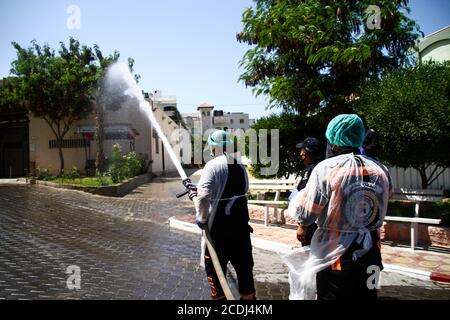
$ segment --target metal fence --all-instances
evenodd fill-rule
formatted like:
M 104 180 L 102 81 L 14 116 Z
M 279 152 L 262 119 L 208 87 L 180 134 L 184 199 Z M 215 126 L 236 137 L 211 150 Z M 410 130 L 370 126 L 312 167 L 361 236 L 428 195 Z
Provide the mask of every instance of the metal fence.
M 410 168 L 406 169 L 395 167 L 389 168 L 394 188 L 405 188 L 422 189 L 421 180 L 420 176 L 417 170 Z M 427 188 L 432 189 L 437 189 L 450 190 L 450 168 L 448 168 Z M 429 175 L 435 167 L 430 167 L 427 171 Z

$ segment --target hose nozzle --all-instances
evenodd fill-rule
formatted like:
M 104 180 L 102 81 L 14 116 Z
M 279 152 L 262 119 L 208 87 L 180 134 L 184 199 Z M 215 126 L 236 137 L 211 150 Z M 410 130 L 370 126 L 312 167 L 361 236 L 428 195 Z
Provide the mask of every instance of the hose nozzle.
M 189 178 L 186 179 L 182 181 L 182 182 L 186 190 L 180 193 L 176 194 L 176 198 L 180 198 L 184 196 L 189 193 L 191 189 L 195 188 L 195 186 Z

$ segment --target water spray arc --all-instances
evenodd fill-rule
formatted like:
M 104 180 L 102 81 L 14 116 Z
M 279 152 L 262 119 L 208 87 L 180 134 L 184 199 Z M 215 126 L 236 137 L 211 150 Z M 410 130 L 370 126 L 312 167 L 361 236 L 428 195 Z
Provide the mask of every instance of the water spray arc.
M 139 111 L 147 117 L 156 131 L 178 172 L 182 180 L 186 190 L 175 196 L 179 198 L 189 193 L 191 186 L 195 187 L 187 176 L 170 143 L 164 134 L 161 127 L 154 116 L 151 105 L 144 98 L 143 94 L 125 63 L 118 62 L 111 65 L 108 69 L 103 80 L 102 86 L 104 87 L 105 96 L 103 102 L 105 109 L 112 111 L 116 111 L 121 108 L 131 108 L 137 104 L 139 107 Z M 220 282 L 228 300 L 234 300 L 234 297 L 229 287 L 220 265 L 213 243 L 209 234 L 209 230 L 205 229 L 202 233 L 204 237 Z

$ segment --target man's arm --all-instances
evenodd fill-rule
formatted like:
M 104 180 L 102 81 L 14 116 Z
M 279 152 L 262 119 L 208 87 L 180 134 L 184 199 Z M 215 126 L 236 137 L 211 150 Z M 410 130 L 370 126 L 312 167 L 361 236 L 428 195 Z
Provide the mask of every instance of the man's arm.
M 196 220 L 201 223 L 207 223 L 209 214 L 209 210 L 211 201 L 211 190 L 214 182 L 213 173 L 209 166 L 205 165 L 199 182 L 197 186 L 197 196 L 192 199 L 194 203 L 196 211 Z
M 324 185 L 318 177 L 316 170 L 313 170 L 311 177 L 305 188 L 300 191 L 290 202 L 288 210 L 289 214 L 301 224 L 306 226 L 312 224 L 324 211 L 329 200 Z

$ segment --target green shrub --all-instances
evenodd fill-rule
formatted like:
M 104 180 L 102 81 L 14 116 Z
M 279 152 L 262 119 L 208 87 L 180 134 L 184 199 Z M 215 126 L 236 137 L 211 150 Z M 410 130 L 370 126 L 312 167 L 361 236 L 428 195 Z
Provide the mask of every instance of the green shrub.
M 81 175 L 80 172 L 76 166 L 73 166 L 71 170 L 67 173 L 67 177 L 70 179 L 74 180 L 76 179 L 80 179 Z
M 96 178 L 98 182 L 101 186 L 105 186 L 110 184 L 109 179 L 111 178 L 108 173 L 103 173 L 97 169 L 96 172 Z
M 36 171 L 36 179 L 39 180 L 49 181 L 54 180 L 55 177 L 51 175 L 50 171 L 51 170 L 46 168 L 42 169 L 38 167 Z
M 138 158 L 135 152 L 130 152 L 125 155 L 122 154 L 120 144 L 114 144 L 110 160 L 110 164 L 108 168 L 108 174 L 111 178 L 114 183 L 119 183 L 126 179 L 131 178 L 140 174 L 144 171 L 145 167 L 145 161 L 138 159 Z
M 109 176 L 111 176 L 112 181 L 115 183 L 119 183 L 125 179 L 127 175 L 126 158 L 122 155 L 121 148 L 119 144 L 114 144 L 110 160 L 110 164 L 107 172 Z
M 127 171 L 126 174 L 127 178 L 130 178 L 138 175 L 142 173 L 145 162 L 142 160 L 138 159 L 138 158 L 135 152 L 129 152 L 125 157 Z

